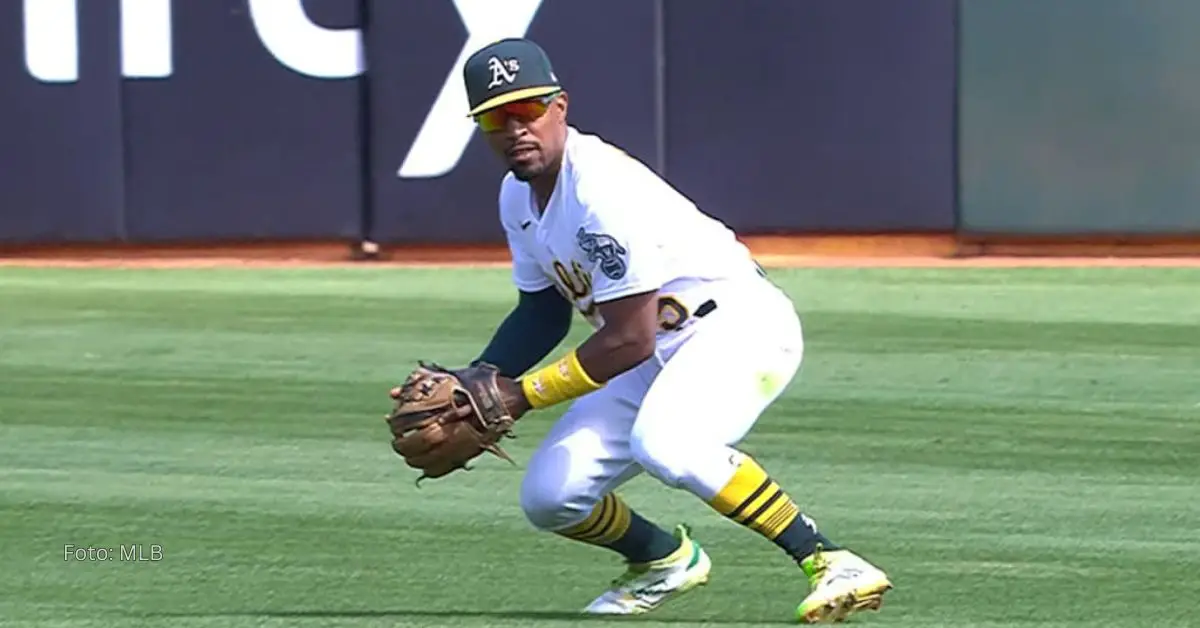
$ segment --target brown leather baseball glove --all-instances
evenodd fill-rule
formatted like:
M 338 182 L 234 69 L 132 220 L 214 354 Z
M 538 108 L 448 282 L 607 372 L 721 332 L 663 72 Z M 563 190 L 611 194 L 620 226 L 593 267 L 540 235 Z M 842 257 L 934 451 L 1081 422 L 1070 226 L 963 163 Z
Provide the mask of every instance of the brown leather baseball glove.
M 518 405 L 512 402 L 513 394 L 521 394 L 519 384 L 499 374 L 495 366 L 485 363 L 460 369 L 447 369 L 434 363 L 419 362 L 417 367 L 399 387 L 393 388 L 390 394 L 395 403 L 386 420 L 391 430 L 393 450 L 405 459 L 406 465 L 423 471 L 416 484 L 426 478 L 439 478 L 460 469 L 469 470 L 467 463 L 487 451 L 514 464 L 513 460 L 497 443 L 502 438 L 515 436 L 510 432 L 517 418 L 509 408 Z

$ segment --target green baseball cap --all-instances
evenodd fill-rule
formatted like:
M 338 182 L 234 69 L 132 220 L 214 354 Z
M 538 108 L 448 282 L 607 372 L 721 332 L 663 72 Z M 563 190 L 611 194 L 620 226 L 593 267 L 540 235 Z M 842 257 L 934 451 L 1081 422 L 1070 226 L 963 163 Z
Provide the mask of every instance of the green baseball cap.
M 463 73 L 470 109 L 469 117 L 486 110 L 516 101 L 554 93 L 562 89 L 545 51 L 534 42 L 521 38 L 506 38 L 488 45 L 471 55 L 464 64 Z

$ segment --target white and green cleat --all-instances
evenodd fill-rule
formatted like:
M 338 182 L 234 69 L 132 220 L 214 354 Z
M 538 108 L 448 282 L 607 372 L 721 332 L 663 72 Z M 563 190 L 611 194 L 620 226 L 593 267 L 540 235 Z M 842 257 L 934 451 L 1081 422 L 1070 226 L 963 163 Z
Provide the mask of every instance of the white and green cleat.
M 819 548 L 816 552 L 802 562 L 801 566 L 809 581 L 810 593 L 796 609 L 796 619 L 801 623 L 810 624 L 842 622 L 853 613 L 864 610 L 877 610 L 882 606 L 883 595 L 894 587 L 887 575 L 881 570 L 850 551 L 842 549 L 825 551 Z
M 627 571 L 612 582 L 612 586 L 588 605 L 583 612 L 590 614 L 628 615 L 646 613 L 659 607 L 664 603 L 708 582 L 712 561 L 699 544 L 692 540 L 687 527 L 680 525 L 675 529 L 675 536 L 681 540 L 680 548 L 674 553 L 660 560 L 641 564 L 629 564 Z

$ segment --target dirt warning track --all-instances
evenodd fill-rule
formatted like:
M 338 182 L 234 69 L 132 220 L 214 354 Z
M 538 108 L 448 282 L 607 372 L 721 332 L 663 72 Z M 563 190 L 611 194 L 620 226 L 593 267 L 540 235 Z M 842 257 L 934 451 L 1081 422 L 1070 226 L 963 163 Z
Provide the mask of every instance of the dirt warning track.
M 1153 241 L 1131 242 L 1057 241 L 966 242 L 947 236 L 883 236 L 753 236 L 742 238 L 762 265 L 772 267 L 1083 267 L 1091 266 L 1200 267 L 1200 241 Z M 383 247 L 373 256 L 364 256 L 356 243 L 273 243 L 201 244 L 162 246 L 31 246 L 0 248 L 0 266 L 49 267 L 111 267 L 199 268 L 206 267 L 334 267 L 338 266 L 451 267 L 505 268 L 510 264 L 507 251 L 501 246 L 435 246 Z

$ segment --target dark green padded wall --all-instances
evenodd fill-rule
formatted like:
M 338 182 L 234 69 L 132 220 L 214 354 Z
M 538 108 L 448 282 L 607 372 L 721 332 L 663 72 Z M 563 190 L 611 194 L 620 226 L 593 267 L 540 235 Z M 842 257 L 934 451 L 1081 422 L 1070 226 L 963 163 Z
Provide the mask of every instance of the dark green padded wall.
M 961 8 L 960 109 L 961 224 L 967 232 L 1058 234 L 1200 232 L 1200 0 L 962 0 Z

